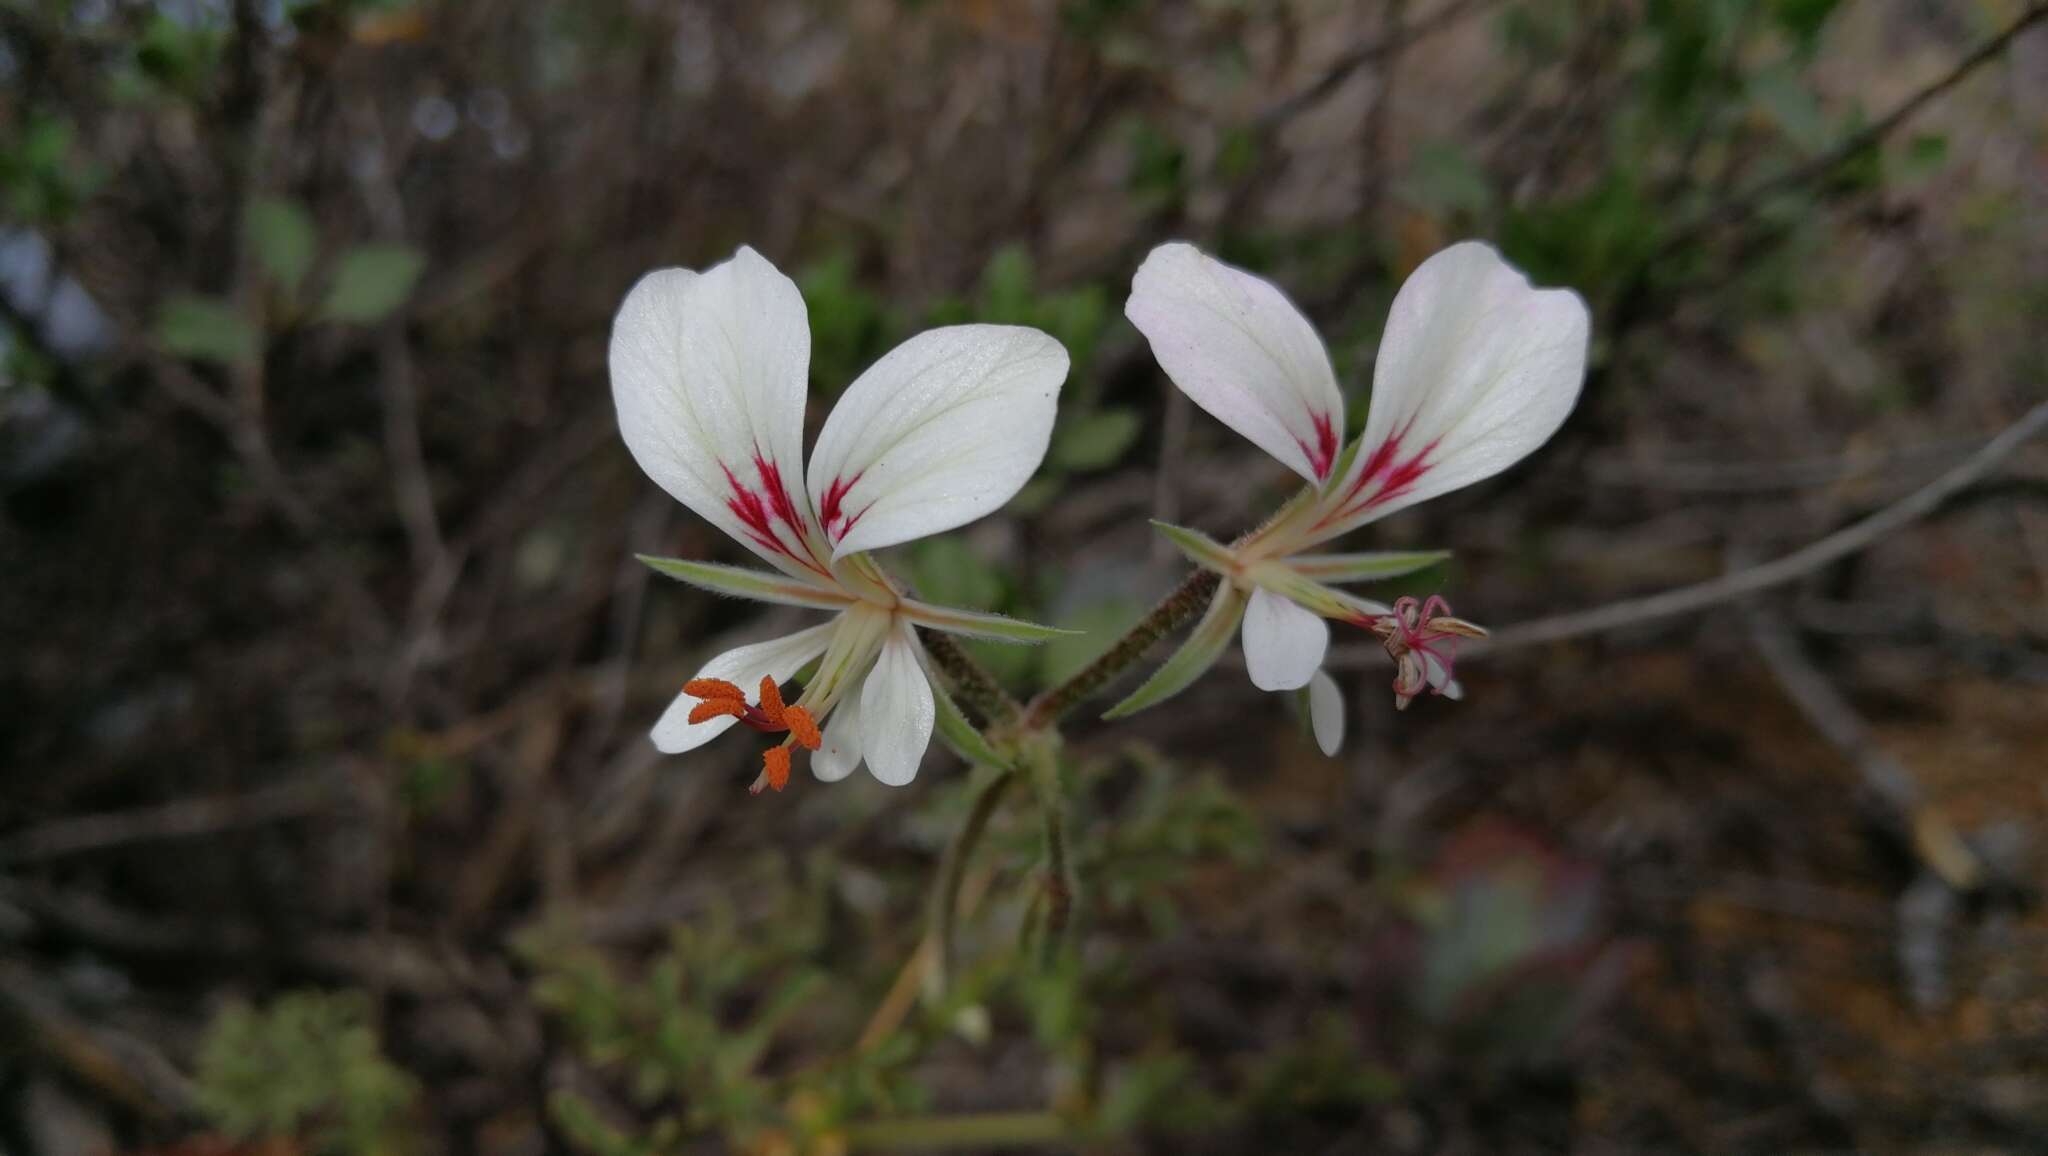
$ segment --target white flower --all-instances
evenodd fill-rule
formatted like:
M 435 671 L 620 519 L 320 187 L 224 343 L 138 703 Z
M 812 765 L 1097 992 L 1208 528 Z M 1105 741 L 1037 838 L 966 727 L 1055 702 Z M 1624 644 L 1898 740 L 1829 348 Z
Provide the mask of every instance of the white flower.
M 884 356 L 849 386 L 819 433 L 807 470 L 801 452 L 811 334 L 798 287 L 753 250 L 743 247 L 728 261 L 703 273 L 668 268 L 648 274 L 629 292 L 614 322 L 608 359 L 621 434 L 640 467 L 669 494 L 771 564 L 776 572 L 670 559 L 644 559 L 663 573 L 720 594 L 834 611 L 831 622 L 713 657 L 655 725 L 652 740 L 666 754 L 690 751 L 738 722 L 788 737 L 769 751 L 756 787 L 783 787 L 793 743 L 815 750 L 811 766 L 820 780 L 842 779 L 864 760 L 879 781 L 898 786 L 914 778 L 936 722 L 966 724 L 941 690 L 936 696 L 914 626 L 1015 642 L 1039 642 L 1060 632 L 990 614 L 934 606 L 913 599 L 866 552 L 949 530 L 988 514 L 1010 499 L 1037 468 L 1046 450 L 1069 357 L 1059 343 L 1036 329 L 967 324 L 924 332 Z M 821 664 L 796 703 L 784 706 L 778 687 L 815 659 Z
M 1567 289 L 1538 290 L 1487 245 L 1467 241 L 1439 252 L 1419 266 L 1396 295 L 1379 349 L 1366 428 L 1360 439 L 1338 452 L 1345 411 L 1328 355 L 1310 323 L 1273 284 L 1177 242 L 1156 247 L 1136 274 L 1126 311 L 1171 379 L 1191 400 L 1302 476 L 1310 485 L 1267 524 L 1230 547 L 1184 527 L 1160 526 L 1185 553 L 1226 580 L 1188 643 L 1111 715 L 1131 713 L 1179 692 L 1216 660 L 1239 625 L 1252 683 L 1268 691 L 1307 689 L 1313 731 L 1326 753 L 1335 753 L 1343 731 L 1341 696 L 1322 667 L 1331 617 L 1364 626 L 1379 635 L 1397 662 L 1396 701 L 1400 707 L 1424 691 L 1459 697 L 1451 666 L 1455 641 L 1485 632 L 1450 615 L 1442 598 L 1383 605 L 1342 592 L 1329 585 L 1399 576 L 1440 561 L 1445 553 L 1310 554 L 1306 551 L 1402 508 L 1498 473 L 1549 440 L 1572 409 L 1584 378 L 1590 319 L 1582 299 Z

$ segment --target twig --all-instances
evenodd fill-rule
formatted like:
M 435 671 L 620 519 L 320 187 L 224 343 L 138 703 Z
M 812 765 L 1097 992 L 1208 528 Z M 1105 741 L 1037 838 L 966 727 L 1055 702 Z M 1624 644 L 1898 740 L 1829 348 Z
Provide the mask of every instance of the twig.
M 1928 866 L 1954 889 L 1967 890 L 1981 881 L 1982 871 L 1977 859 L 1942 814 L 1924 804 L 1913 772 L 1876 742 L 1865 722 L 1803 652 L 1780 616 L 1761 606 L 1746 607 L 1750 638 L 1771 674 L 1811 725 L 1854 765 L 1868 788 L 1885 804 Z
M 1453 26 L 1466 17 L 1496 6 L 1501 0 L 1454 0 L 1414 23 L 1396 27 L 1386 35 L 1353 49 L 1337 59 L 1322 75 L 1299 91 L 1270 105 L 1256 117 L 1252 126 L 1259 132 L 1270 131 L 1325 99 L 1357 73 L 1386 57 Z
M 1025 772 L 1032 777 L 1041 815 L 1045 855 L 1043 893 L 1046 903 L 1045 937 L 1041 946 L 1043 963 L 1049 967 L 1065 952 L 1072 919 L 1076 886 L 1068 850 L 1066 827 L 1067 797 L 1061 781 L 1057 740 L 1051 735 L 1034 738 L 1021 753 L 1025 762 Z
M 1832 149 L 1792 169 L 1762 181 L 1720 203 L 1667 236 L 1657 252 L 1660 257 L 1682 248 L 1711 230 L 1748 219 L 1765 199 L 1816 180 L 1881 141 L 1929 103 L 1950 91 L 1980 67 L 2001 54 L 2022 33 L 2048 16 L 2048 3 L 2031 7 L 1995 36 L 1958 62 L 1950 71 L 1896 106 L 1893 110 L 1843 140 Z
M 1192 404 L 1187 394 L 1168 383 L 1166 387 L 1159 462 L 1152 484 L 1152 517 L 1170 523 L 1179 521 L 1180 494 L 1175 484 L 1185 452 L 1191 425 Z M 1178 552 L 1166 537 L 1154 535 L 1152 546 L 1154 560 L 1165 562 L 1177 556 Z
M 1364 117 L 1360 145 L 1366 168 L 1357 216 L 1357 223 L 1362 236 L 1377 236 L 1380 209 L 1383 201 L 1391 152 L 1389 147 L 1391 110 L 1400 61 L 1407 44 L 1398 40 L 1406 22 L 1407 0 L 1386 0 L 1382 14 L 1382 38 L 1395 43 L 1393 49 L 1386 53 L 1371 100 Z
M 2048 428 L 2048 402 L 2041 402 L 1956 467 L 1910 495 L 1864 519 L 1773 561 L 1690 586 L 1575 613 L 1553 616 L 1500 629 L 1488 639 L 1471 644 L 1465 653 L 1478 654 L 1580 637 L 1694 612 L 1795 580 L 1871 546 L 1892 533 L 1931 513 L 1950 498 L 1980 481 L 2032 438 Z M 1378 654 L 1377 646 L 1354 648 Z
M 444 567 L 446 551 L 422 449 L 413 364 L 401 322 L 387 322 L 378 342 L 385 448 L 390 468 L 395 504 L 404 527 L 415 572 L 423 576 L 436 573 Z
M 314 814 L 331 806 L 340 796 L 333 782 L 324 777 L 308 782 L 291 782 L 239 796 L 187 799 L 156 806 L 68 818 L 35 827 L 0 840 L 0 863 L 35 862 L 83 852 L 105 850 L 137 843 L 207 835 Z
M 50 989 L 25 965 L 0 962 L 0 1028 L 8 1038 L 24 1042 L 47 1061 L 106 1100 L 161 1126 L 192 1111 L 192 1089 L 166 1059 L 135 1037 L 102 1032 L 71 1016 L 58 992 Z
M 925 978 L 928 992 L 935 996 L 943 993 L 951 978 L 954 933 L 959 912 L 961 886 L 974 851 L 1017 775 L 1010 771 L 1002 771 L 980 788 L 974 797 L 967 817 L 945 849 L 929 910 L 931 959 Z
M 1949 463 L 1984 444 L 1982 436 L 1934 441 L 1872 455 L 1849 454 L 1793 460 L 1712 462 L 1634 462 L 1617 459 L 1594 462 L 1587 469 L 1591 482 L 1601 486 L 1698 494 L 1750 494 L 1817 487 L 1869 475 Z

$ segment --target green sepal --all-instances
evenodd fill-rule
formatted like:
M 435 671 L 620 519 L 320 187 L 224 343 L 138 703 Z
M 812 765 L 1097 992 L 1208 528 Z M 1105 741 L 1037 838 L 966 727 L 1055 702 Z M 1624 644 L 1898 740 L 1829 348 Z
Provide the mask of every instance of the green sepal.
M 1203 617 L 1184 644 L 1135 691 L 1104 714 L 1105 719 L 1125 717 L 1169 699 L 1183 690 L 1216 662 L 1236 632 L 1248 601 L 1248 595 L 1234 584 L 1223 583 Z

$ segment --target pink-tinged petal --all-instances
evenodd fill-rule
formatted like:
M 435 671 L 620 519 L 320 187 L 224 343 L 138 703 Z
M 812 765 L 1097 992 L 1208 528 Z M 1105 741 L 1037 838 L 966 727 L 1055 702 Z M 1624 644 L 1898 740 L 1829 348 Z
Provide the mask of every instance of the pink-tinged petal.
M 1325 619 L 1261 585 L 1253 590 L 1244 615 L 1241 636 L 1249 674 L 1254 685 L 1265 691 L 1295 690 L 1307 685 L 1323 662 L 1329 644 L 1329 629 Z
M 1340 688 L 1328 673 L 1318 670 L 1310 681 L 1308 688 L 1308 701 L 1311 729 L 1319 748 L 1325 755 L 1334 757 L 1342 746 L 1346 723 L 1344 702 Z
M 1344 422 L 1343 403 L 1326 350 L 1311 324 L 1279 289 L 1266 280 L 1213 259 L 1189 244 L 1173 242 L 1154 249 L 1136 273 L 1125 314 L 1148 340 L 1156 360 L 1172 380 L 1196 404 L 1312 483 L 1325 481 L 1334 469 Z
M 849 387 L 822 428 L 807 475 L 808 488 L 836 558 L 942 532 L 982 517 L 1008 502 L 1038 468 L 1049 443 L 1059 392 L 1070 362 L 1060 343 L 1037 330 L 1015 326 L 963 325 L 932 330 L 912 338 L 883 357 Z
M 622 437 L 643 470 L 672 496 L 785 572 L 815 580 L 831 577 L 809 502 L 801 488 L 803 427 L 810 338 L 804 304 L 794 284 L 750 248 L 742 248 L 733 258 L 701 274 L 674 268 L 649 273 L 629 292 L 613 325 L 609 357 L 613 391 Z
M 1313 539 L 1325 539 L 1409 505 L 1486 478 L 1514 464 L 1553 436 L 1575 404 L 1585 373 L 1591 319 L 1583 301 L 1569 289 L 1537 289 L 1488 245 L 1466 241 L 1443 250 L 1420 265 L 1396 295 L 1378 354 L 1366 429 L 1343 481 L 1335 487 Z

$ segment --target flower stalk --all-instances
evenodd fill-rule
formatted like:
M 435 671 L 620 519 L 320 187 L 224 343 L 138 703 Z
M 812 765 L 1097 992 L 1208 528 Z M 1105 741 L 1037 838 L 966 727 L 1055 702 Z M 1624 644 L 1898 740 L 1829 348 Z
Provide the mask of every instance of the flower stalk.
M 1029 734 L 1052 728 L 1061 717 L 1142 660 L 1147 651 L 1162 639 L 1188 623 L 1204 610 L 1221 580 L 1214 570 L 1195 570 L 1144 617 L 1096 659 L 1064 681 L 1035 697 L 1024 711 L 1022 730 Z
M 957 697 L 975 710 L 991 730 L 1016 721 L 1022 708 L 982 665 L 948 636 L 932 629 L 920 629 L 921 638 L 934 665 L 947 676 Z
M 926 995 L 935 1000 L 943 995 L 952 975 L 953 945 L 959 910 L 959 899 L 968 866 L 978 845 L 1005 796 L 1019 776 L 1013 771 L 1003 770 L 998 772 L 976 792 L 965 821 L 948 843 L 933 887 L 929 906 L 930 938 L 933 954 L 931 966 L 926 976 Z

